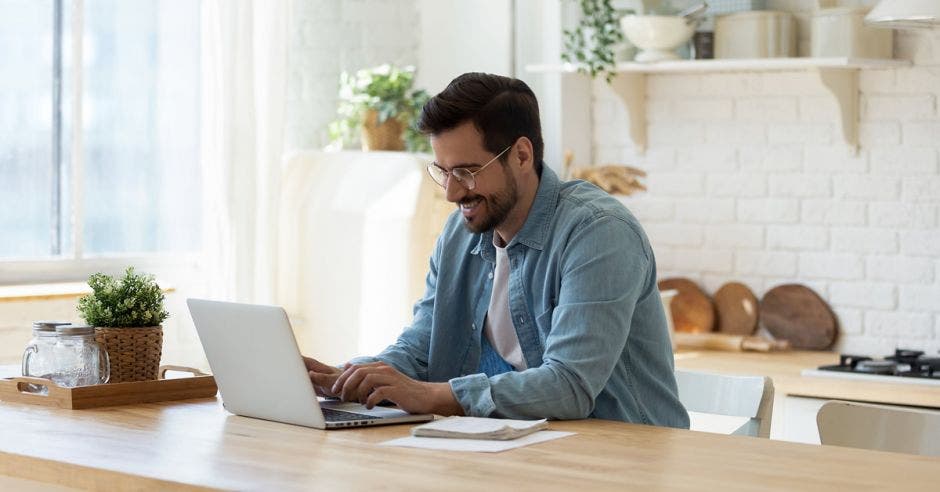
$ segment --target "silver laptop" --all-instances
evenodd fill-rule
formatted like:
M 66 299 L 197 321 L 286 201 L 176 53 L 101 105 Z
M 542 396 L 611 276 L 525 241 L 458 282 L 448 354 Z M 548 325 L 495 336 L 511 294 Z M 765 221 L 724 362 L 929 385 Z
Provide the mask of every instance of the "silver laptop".
M 327 429 L 427 421 L 434 417 L 428 414 L 418 415 L 391 408 L 377 407 L 370 410 L 361 404 L 318 398 L 310 380 L 286 313 L 282 307 L 188 299 L 187 303 L 225 407 L 228 411 L 238 415 L 322 429 Z

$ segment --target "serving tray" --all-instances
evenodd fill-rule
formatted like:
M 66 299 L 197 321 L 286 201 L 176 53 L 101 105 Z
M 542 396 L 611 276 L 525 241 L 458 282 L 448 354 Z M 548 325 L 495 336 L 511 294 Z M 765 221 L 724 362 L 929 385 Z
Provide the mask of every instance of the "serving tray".
M 112 406 L 214 397 L 218 389 L 213 376 L 192 368 L 176 366 L 161 366 L 157 380 L 74 387 L 61 387 L 48 379 L 23 376 L 0 379 L 0 401 L 24 403 L 67 409 L 83 409 Z M 165 379 L 167 371 L 191 372 L 191 377 Z M 26 391 L 29 385 L 46 387 L 49 393 L 43 394 Z

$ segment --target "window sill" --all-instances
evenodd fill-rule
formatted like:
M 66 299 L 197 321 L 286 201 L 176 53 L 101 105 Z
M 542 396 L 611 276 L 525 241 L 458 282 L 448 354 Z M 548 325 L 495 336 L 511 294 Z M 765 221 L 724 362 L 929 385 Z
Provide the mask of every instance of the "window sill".
M 63 299 L 74 299 L 92 292 L 86 282 L 62 282 L 58 283 L 12 285 L 0 286 L 0 303 L 12 302 L 43 301 Z M 158 282 L 162 287 L 163 292 L 167 293 L 175 291 L 175 287 L 169 286 L 163 282 Z

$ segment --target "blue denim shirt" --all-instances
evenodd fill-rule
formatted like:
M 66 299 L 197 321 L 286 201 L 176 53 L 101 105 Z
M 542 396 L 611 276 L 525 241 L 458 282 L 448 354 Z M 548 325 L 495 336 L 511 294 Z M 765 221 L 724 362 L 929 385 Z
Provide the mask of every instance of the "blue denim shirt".
M 449 217 L 431 257 L 425 295 L 414 307 L 414 322 L 394 343 L 375 358 L 360 358 L 353 361 L 382 360 L 413 378 L 433 382 L 448 382 L 466 415 L 517 418 L 579 419 L 589 417 L 688 428 L 688 415 L 678 399 L 673 359 L 664 311 L 657 288 L 655 262 L 650 243 L 635 217 L 618 201 L 593 185 L 580 181 L 562 183 L 550 168 L 543 169 L 537 194 L 524 225 L 507 246 L 510 264 L 509 289 L 511 316 L 528 369 L 489 376 L 479 372 L 481 357 L 481 335 L 490 299 L 495 260 L 492 232 L 473 234 L 466 229 L 458 209 Z

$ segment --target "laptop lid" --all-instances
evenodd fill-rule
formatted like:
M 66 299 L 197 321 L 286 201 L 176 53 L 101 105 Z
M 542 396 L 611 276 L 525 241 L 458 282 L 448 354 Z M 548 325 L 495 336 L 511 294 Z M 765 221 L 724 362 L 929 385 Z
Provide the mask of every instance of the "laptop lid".
M 187 304 L 226 409 L 234 414 L 322 429 L 333 427 L 325 421 L 316 393 L 311 383 L 287 316 L 283 308 L 276 306 L 255 305 L 196 299 L 187 299 Z M 369 425 L 431 420 L 431 415 L 412 415 L 399 410 L 380 407 L 368 412 L 363 405 L 336 402 L 329 405 L 342 410 L 361 413 L 375 421 L 361 422 L 356 425 Z M 336 427 L 351 425 L 346 423 Z

